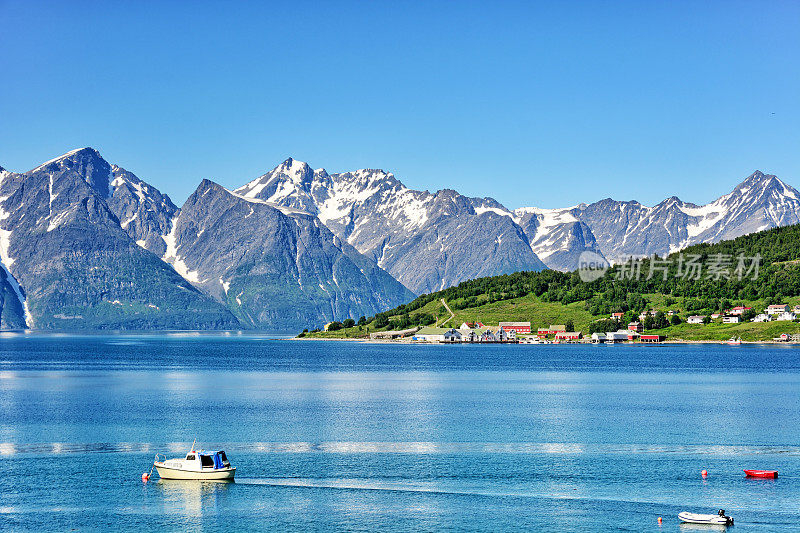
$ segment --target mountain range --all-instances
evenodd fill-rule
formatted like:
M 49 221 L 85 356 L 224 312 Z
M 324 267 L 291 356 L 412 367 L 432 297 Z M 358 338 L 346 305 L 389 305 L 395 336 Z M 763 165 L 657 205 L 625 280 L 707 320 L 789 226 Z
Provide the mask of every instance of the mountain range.
M 756 171 L 730 193 L 702 207 L 672 197 L 653 207 L 608 199 L 564 209 L 507 208 L 492 198 L 471 198 L 448 189 L 432 193 L 407 188 L 391 174 L 374 168 L 334 174 L 291 159 L 233 191 L 205 179 L 181 207 L 133 173 L 105 161 L 95 149 L 74 150 L 21 174 L 0 170 L 0 327 L 8 329 L 254 329 L 287 330 L 376 313 L 412 300 L 414 295 L 439 290 L 472 278 L 543 268 L 574 270 L 583 251 L 593 251 L 615 262 L 631 255 L 663 254 L 700 242 L 712 242 L 800 221 L 800 194 L 777 178 Z

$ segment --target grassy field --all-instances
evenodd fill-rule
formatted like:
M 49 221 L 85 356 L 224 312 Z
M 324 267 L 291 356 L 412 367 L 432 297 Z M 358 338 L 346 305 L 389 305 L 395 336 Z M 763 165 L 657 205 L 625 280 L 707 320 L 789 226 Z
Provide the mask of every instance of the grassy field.
M 741 337 L 742 341 L 768 341 L 779 336 L 783 333 L 793 334 L 800 333 L 800 322 L 783 322 L 726 324 L 714 323 L 706 325 L 700 324 L 682 324 L 658 330 L 649 331 L 649 333 L 666 335 L 669 340 L 684 340 L 688 341 L 715 340 L 723 341 L 735 336 Z

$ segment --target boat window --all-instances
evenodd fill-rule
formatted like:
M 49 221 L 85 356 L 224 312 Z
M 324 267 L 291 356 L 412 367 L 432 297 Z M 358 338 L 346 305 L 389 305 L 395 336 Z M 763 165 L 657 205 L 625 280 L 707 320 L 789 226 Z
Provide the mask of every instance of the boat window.
M 186 460 L 195 460 L 195 455 L 193 454 L 188 454 L 186 458 Z
M 214 467 L 214 462 L 211 456 L 203 455 L 200 456 L 201 462 L 201 467 Z

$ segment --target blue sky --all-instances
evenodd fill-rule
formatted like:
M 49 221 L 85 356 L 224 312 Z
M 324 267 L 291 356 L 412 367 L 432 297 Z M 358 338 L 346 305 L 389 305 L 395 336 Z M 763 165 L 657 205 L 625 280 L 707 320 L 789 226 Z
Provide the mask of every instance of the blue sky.
M 291 156 L 334 172 L 366 167 L 390 170 L 409 187 L 427 189 L 453 188 L 472 196 L 492 196 L 511 208 L 523 206 L 561 207 L 608 197 L 654 203 L 674 194 L 700 204 L 726 192 L 755 169 L 775 174 L 796 187 L 800 181 L 800 2 L 717 2 L 270 2 L 45 2 L 0 0 L 0 166 L 21 172 L 72 148 L 90 146 L 182 203 L 204 177 L 235 188 Z

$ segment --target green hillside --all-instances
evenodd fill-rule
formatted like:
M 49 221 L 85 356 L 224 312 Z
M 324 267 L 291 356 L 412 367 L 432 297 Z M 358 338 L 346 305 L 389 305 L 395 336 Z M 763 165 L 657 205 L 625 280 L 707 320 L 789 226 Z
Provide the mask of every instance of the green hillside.
M 458 326 L 465 321 L 480 321 L 490 325 L 505 320 L 530 321 L 534 327 L 570 323 L 585 333 L 610 329 L 616 325 L 606 320 L 613 312 L 625 312 L 622 324 L 632 321 L 643 311 L 676 311 L 683 321 L 690 314 L 712 314 L 736 305 L 753 307 L 760 312 L 768 303 L 800 304 L 800 225 L 774 229 L 715 244 L 696 245 L 664 258 L 631 262 L 611 268 L 601 278 L 591 282 L 583 282 L 577 272 L 566 273 L 549 270 L 538 272 L 523 272 L 471 280 L 438 292 L 421 296 L 407 304 L 362 320 L 337 331 L 306 333 L 314 337 L 360 337 L 376 331 L 400 329 L 433 324 Z M 738 334 L 745 340 L 769 340 L 781 333 L 799 333 L 800 324 L 791 322 L 692 325 L 683 323 L 670 326 L 660 314 L 654 324 L 646 323 L 649 330 L 666 335 L 671 339 L 700 340 L 722 340 Z M 441 303 L 443 298 L 456 316 L 448 322 L 441 322 L 450 315 Z

